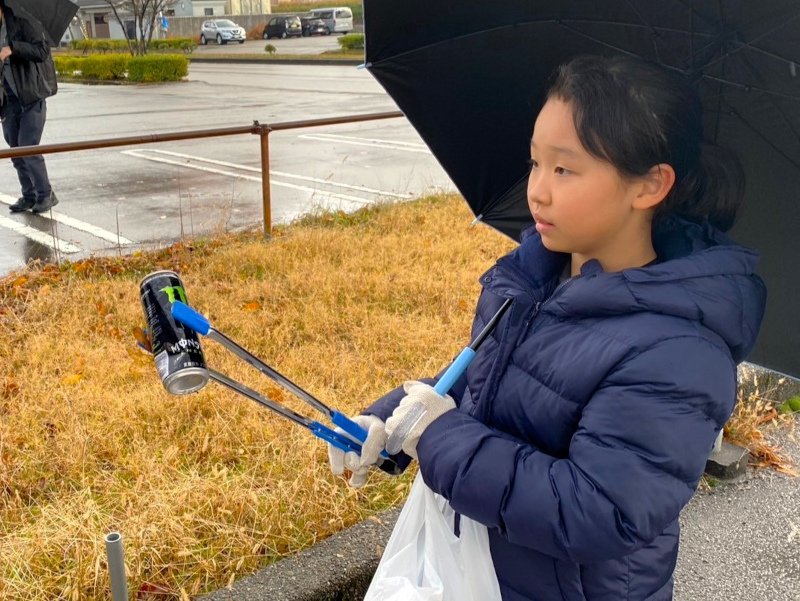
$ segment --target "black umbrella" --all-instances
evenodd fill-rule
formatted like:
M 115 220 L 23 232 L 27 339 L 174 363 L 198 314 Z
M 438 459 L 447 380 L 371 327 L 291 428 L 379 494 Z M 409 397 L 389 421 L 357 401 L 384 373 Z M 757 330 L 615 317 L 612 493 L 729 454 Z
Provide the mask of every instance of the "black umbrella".
M 800 280 L 796 269 L 800 256 L 800 4 L 795 0 L 508 0 L 491 4 L 481 0 L 407 0 L 403 2 L 364 0 L 367 66 L 409 119 L 480 219 L 513 238 L 531 222 L 525 195 L 532 127 L 553 69 L 580 54 L 633 54 L 694 76 L 704 102 L 706 137 L 737 152 L 748 174 L 745 205 L 731 235 L 738 241 L 762 252 L 761 274 L 767 282 L 769 297 L 764 326 L 751 359 L 762 365 L 800 377 Z
M 47 36 L 50 46 L 57 46 L 77 11 L 79 7 L 69 0 L 5 0 L 6 5 L 15 16 L 25 18 L 39 24 Z

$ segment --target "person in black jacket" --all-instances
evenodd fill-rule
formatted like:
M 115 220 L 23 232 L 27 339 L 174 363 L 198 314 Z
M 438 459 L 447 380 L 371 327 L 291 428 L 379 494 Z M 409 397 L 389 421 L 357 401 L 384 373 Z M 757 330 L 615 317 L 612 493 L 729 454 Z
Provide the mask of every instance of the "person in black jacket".
M 4 0 L 0 0 L 0 60 L 2 64 L 2 104 L 0 108 L 4 138 L 11 147 L 39 145 L 46 119 L 46 98 L 55 94 L 57 90 L 55 71 L 49 47 L 43 31 L 35 24 L 14 14 L 6 5 Z M 12 158 L 20 180 L 22 196 L 8 208 L 13 212 L 29 210 L 35 213 L 45 212 L 59 202 L 52 190 L 44 159 L 41 155 Z

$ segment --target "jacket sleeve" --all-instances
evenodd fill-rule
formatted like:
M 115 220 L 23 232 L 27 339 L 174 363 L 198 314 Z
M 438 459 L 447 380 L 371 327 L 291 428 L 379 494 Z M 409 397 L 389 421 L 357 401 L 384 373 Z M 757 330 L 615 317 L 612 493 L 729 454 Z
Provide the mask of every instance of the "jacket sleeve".
M 49 54 L 49 47 L 43 33 L 37 30 L 31 23 L 24 19 L 16 19 L 17 27 L 14 37 L 9 39 L 9 45 L 12 50 L 12 57 L 16 57 L 33 62 L 44 62 L 47 58 Z
M 693 494 L 717 434 L 732 411 L 736 393 L 735 365 L 724 351 L 699 338 L 667 339 L 616 366 L 585 405 L 566 458 L 556 458 L 504 435 L 460 411 L 451 411 L 438 418 L 424 431 L 417 448 L 422 476 L 430 488 L 446 497 L 455 510 L 498 531 L 512 543 L 532 548 L 555 558 L 584 563 L 624 556 L 654 540 L 675 519 Z

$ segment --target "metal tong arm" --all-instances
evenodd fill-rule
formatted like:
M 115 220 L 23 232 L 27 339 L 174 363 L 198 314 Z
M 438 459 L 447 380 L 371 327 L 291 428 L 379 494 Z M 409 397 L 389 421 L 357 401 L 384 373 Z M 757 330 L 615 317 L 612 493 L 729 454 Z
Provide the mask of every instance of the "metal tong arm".
M 287 408 L 217 371 L 209 369 L 210 378 L 290 420 L 309 429 L 317 437 L 346 452 L 355 452 L 360 454 L 362 448 L 358 443 L 318 422 L 314 421 Z
M 225 347 L 237 356 L 330 418 L 332 422 L 346 432 L 362 442 L 367 439 L 367 431 L 351 420 L 344 414 L 331 408 L 302 388 L 281 374 L 221 332 L 213 328 L 207 318 L 184 303 L 177 301 L 172 304 L 172 314 L 174 318 L 184 325 L 205 336 L 213 339 Z
M 313 407 L 330 418 L 334 424 L 361 442 L 365 441 L 368 435 L 367 431 L 344 414 L 329 407 L 305 390 L 281 374 L 221 332 L 213 328 L 207 318 L 181 301 L 177 301 L 172 304 L 171 311 L 174 318 L 185 326 L 189 327 L 198 333 L 213 339 L 225 347 L 237 356 L 270 378 L 308 403 Z M 381 455 L 384 459 L 389 460 L 389 454 L 384 451 Z

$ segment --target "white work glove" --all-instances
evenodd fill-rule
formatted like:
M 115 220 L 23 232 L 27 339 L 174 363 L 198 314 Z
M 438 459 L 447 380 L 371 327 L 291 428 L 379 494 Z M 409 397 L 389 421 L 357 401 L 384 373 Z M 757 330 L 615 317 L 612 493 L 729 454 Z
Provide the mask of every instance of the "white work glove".
M 369 432 L 367 438 L 363 443 L 359 442 L 362 446 L 361 456 L 354 452 L 346 452 L 330 444 L 328 446 L 328 452 L 330 467 L 333 475 L 342 475 L 345 469 L 351 470 L 352 474 L 349 480 L 349 485 L 354 488 L 361 488 L 366 482 L 370 467 L 376 463 L 385 446 L 387 436 L 384 422 L 378 417 L 371 415 L 358 415 L 351 420 Z M 336 432 L 355 440 L 355 439 L 340 428 L 335 428 Z
M 385 432 L 388 439 L 400 427 L 406 428 L 412 425 L 405 422 L 407 415 L 416 404 L 422 404 L 425 408 L 425 412 L 407 433 L 398 431 L 398 435 L 404 434 L 402 445 L 402 450 L 414 459 L 418 459 L 416 451 L 417 444 L 424 430 L 436 419 L 448 411 L 455 409 L 456 405 L 453 399 L 449 395 L 441 396 L 429 385 L 418 381 L 407 381 L 402 385 L 406 394 L 392 414 L 387 420 L 385 426 Z

